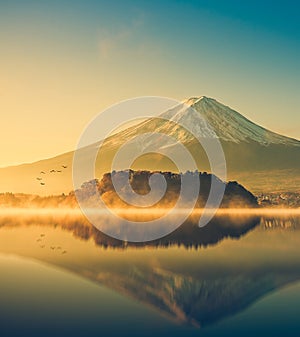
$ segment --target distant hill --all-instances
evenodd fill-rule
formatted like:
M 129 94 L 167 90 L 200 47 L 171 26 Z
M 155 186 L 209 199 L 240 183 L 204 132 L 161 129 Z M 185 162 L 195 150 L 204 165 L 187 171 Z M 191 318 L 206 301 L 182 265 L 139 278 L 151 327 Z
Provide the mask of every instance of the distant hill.
M 68 208 L 66 207 L 78 208 L 76 197 L 85 202 L 91 207 L 98 205 L 98 195 L 100 194 L 104 202 L 110 207 L 125 208 L 132 207 L 132 205 L 128 204 L 122 200 L 116 192 L 112 180 L 112 174 L 117 181 L 129 175 L 130 181 L 130 185 L 124 187 L 123 189 L 132 189 L 137 197 L 148 194 L 150 191 L 149 180 L 154 173 L 159 173 L 164 177 L 167 187 L 165 192 L 159 202 L 153 205 L 153 208 L 173 207 L 177 201 L 181 190 L 181 180 L 188 176 L 198 177 L 200 184 L 196 207 L 201 208 L 206 205 L 211 186 L 212 180 L 217 184 L 224 186 L 225 190 L 221 206 L 223 208 L 228 208 L 232 206 L 236 208 L 243 207 L 255 207 L 258 205 L 257 198 L 250 192 L 241 185 L 236 182 L 231 182 L 225 183 L 213 175 L 207 173 L 191 172 L 184 173 L 182 175 L 170 172 L 164 172 L 136 171 L 131 170 L 127 171 L 119 171 L 104 174 L 101 180 L 95 180 L 84 183 L 80 189 L 65 194 L 49 196 L 45 196 L 5 193 L 0 194 L 0 207 L 37 207 L 41 208 L 50 207 Z M 189 189 L 187 191 L 186 198 L 190 197 Z M 130 200 L 126 197 L 127 191 L 125 190 L 125 199 Z M 192 185 L 187 187 L 192 190 Z
M 193 172 L 188 172 L 181 175 L 170 172 L 159 172 L 165 179 L 167 186 L 165 193 L 158 203 L 153 205 L 154 208 L 173 207 L 177 201 L 181 190 L 181 180 L 188 175 L 199 177 L 200 187 L 196 207 L 201 208 L 205 207 L 211 187 L 212 180 L 225 187 L 224 197 L 221 204 L 221 208 L 226 208 L 233 207 L 237 208 L 241 207 L 255 207 L 258 205 L 256 197 L 242 186 L 236 182 L 223 182 L 213 175 L 205 173 Z M 81 189 L 76 191 L 77 199 L 85 200 L 90 207 L 97 204 L 98 196 L 94 192 L 99 191 L 102 199 L 110 207 L 125 208 L 133 206 L 123 201 L 116 192 L 112 180 L 113 174 L 115 181 L 126 179 L 129 175 L 130 185 L 124 187 L 124 191 L 125 200 L 130 200 L 131 190 L 140 195 L 147 195 L 150 191 L 149 180 L 152 174 L 157 172 L 128 170 L 130 171 L 119 171 L 105 174 L 100 181 L 97 180 L 84 183 Z M 188 192 L 186 198 L 192 194 Z M 192 185 L 188 187 L 192 190 Z M 159 189 L 159 185 L 155 188 Z M 155 194 L 156 191 L 151 191 Z

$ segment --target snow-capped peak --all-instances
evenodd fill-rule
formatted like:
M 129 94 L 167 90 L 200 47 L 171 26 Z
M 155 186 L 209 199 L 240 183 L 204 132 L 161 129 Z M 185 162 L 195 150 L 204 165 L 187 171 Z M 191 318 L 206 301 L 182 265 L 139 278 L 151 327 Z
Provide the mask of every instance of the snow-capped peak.
M 188 106 L 191 106 L 200 102 L 201 101 L 213 100 L 213 99 L 206 96 L 201 96 L 199 97 L 192 97 L 183 101 L 184 104 Z
M 204 96 L 193 97 L 184 101 L 180 109 L 177 108 L 169 110 L 160 116 L 168 118 L 176 122 L 183 122 L 182 124 L 186 126 L 195 134 L 201 137 L 217 137 L 222 140 L 236 143 L 253 141 L 263 145 L 280 144 L 300 146 L 300 142 L 294 139 L 279 135 L 264 128 L 254 123 L 229 107 L 220 103 L 215 99 Z

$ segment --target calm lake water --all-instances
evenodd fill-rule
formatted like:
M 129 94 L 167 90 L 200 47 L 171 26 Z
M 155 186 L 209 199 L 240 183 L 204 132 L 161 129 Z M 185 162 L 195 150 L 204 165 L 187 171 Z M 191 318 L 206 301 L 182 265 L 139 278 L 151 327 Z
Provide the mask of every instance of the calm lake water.
M 112 239 L 99 232 L 84 221 L 69 214 L 61 216 L 52 215 L 16 214 L 0 215 L 0 336 L 154 336 L 300 336 L 300 321 L 298 317 L 300 310 L 300 217 L 295 214 L 256 216 L 236 215 L 217 217 L 207 226 L 201 229 L 191 220 L 165 238 L 144 244 L 131 244 Z

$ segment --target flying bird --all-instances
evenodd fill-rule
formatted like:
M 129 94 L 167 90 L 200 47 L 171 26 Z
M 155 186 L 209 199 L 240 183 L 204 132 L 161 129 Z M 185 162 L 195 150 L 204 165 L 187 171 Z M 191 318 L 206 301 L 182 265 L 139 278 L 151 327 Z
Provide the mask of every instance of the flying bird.
M 62 168 L 66 169 L 68 167 L 66 165 L 62 165 Z
M 56 172 L 61 173 L 62 171 L 61 170 L 57 170 Z
M 45 183 L 43 182 L 41 182 L 40 185 L 45 185 Z
M 35 178 L 40 181 L 41 180 L 43 179 L 39 177 Z
M 40 174 L 47 174 L 43 171 L 41 171 Z
M 52 173 L 57 172 L 53 169 L 49 171 L 51 172 L 49 173 Z

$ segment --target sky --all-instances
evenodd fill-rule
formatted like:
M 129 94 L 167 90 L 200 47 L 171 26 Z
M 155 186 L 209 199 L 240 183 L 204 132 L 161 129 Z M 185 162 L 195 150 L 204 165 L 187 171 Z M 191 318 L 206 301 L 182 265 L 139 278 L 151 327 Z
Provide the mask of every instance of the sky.
M 173 0 L 155 1 L 75 1 L 27 1 L 0 1 L 0 166 L 31 162 L 69 151 L 75 148 L 82 132 L 91 119 L 106 108 L 122 100 L 140 96 L 164 96 L 180 100 L 196 96 L 209 96 L 233 108 L 255 122 L 273 131 L 300 139 L 300 22 L 299 17 L 300 5 L 299 1 L 180 1 Z

